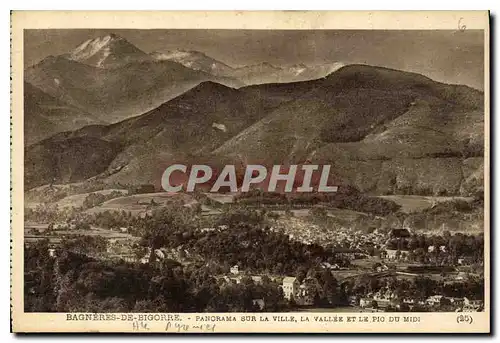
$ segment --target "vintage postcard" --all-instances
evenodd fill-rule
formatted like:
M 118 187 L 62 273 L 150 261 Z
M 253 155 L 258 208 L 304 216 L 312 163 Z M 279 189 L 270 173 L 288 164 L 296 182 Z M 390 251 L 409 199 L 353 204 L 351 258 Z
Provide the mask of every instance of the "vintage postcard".
M 262 333 L 489 333 L 491 308 L 490 268 L 489 15 L 487 11 L 361 12 L 139 12 L 13 11 L 12 16 L 12 215 L 11 237 L 12 331 L 19 332 Z

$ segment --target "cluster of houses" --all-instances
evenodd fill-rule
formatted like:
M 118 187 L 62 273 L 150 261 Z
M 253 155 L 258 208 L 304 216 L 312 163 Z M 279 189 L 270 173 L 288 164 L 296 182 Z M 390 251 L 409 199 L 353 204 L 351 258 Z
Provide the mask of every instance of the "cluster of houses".
M 409 251 L 403 250 L 390 249 L 386 249 L 382 251 L 381 251 L 380 255 L 381 259 L 385 259 L 393 261 L 399 260 L 397 261 L 407 261 L 409 256 Z
M 410 228 L 395 228 L 386 233 L 376 229 L 369 233 L 361 231 L 356 231 L 351 228 L 343 227 L 333 230 L 325 230 L 314 224 L 308 223 L 298 218 L 291 217 L 276 227 L 275 230 L 281 230 L 288 235 L 291 240 L 299 241 L 305 244 L 315 244 L 333 247 L 337 256 L 349 259 L 349 260 L 367 258 L 374 252 L 379 253 L 381 258 L 389 261 L 398 262 L 411 262 L 411 251 L 406 249 L 396 249 L 389 243 L 396 241 L 411 238 L 412 232 Z M 431 245 L 427 249 L 427 253 L 446 253 L 448 248 L 444 245 L 436 246 Z M 464 265 L 468 264 L 467 258 L 463 257 L 459 257 L 457 261 L 457 265 Z
M 285 234 L 289 236 L 290 239 L 301 242 L 305 244 L 311 244 L 315 243 L 320 244 L 327 241 L 333 239 L 333 234 L 327 230 L 322 230 L 316 225 L 309 223 L 307 223 L 302 220 L 298 218 L 292 217 L 293 218 L 288 218 L 286 222 L 278 222 L 276 226 L 271 228 L 272 231 L 281 231 Z
M 306 278 L 300 283 L 296 277 L 286 276 L 287 277 L 268 276 L 269 280 L 275 282 L 282 279 L 280 287 L 283 291 L 284 298 L 288 300 L 293 299 L 298 305 L 312 305 L 314 300 L 311 293 L 308 290 L 316 286 L 317 281 L 313 278 Z M 256 284 L 259 284 L 263 282 L 263 277 L 259 275 L 242 275 L 238 265 L 236 265 L 230 268 L 230 274 L 222 277 L 227 282 L 232 282 L 237 284 L 241 283 L 243 278 L 248 277 Z
M 385 250 L 388 240 L 392 238 L 404 238 L 410 236 L 410 229 L 394 229 L 389 234 L 376 230 L 369 233 L 360 231 L 356 231 L 351 228 L 343 227 L 333 230 L 325 230 L 317 225 L 303 221 L 299 218 L 287 218 L 287 221 L 282 223 L 275 228 L 275 230 L 282 230 L 288 235 L 291 240 L 299 241 L 305 244 L 316 244 L 324 246 L 333 246 L 339 248 L 346 257 L 359 258 L 365 258 L 369 249 L 381 250 Z M 395 257 L 395 250 L 387 252 L 389 256 Z
M 441 295 L 434 295 L 422 300 L 418 300 L 412 297 L 400 297 L 394 291 L 385 288 L 375 292 L 369 292 L 365 297 L 355 296 L 349 296 L 349 302 L 351 306 L 358 306 L 367 309 L 371 309 L 375 311 L 383 311 L 389 307 L 400 309 L 403 304 L 407 305 L 410 310 L 416 306 L 421 308 L 434 309 L 441 308 L 444 304 L 449 309 L 466 312 L 475 312 L 482 311 L 485 303 L 481 300 L 473 300 L 466 297 L 462 298 L 448 297 Z M 281 287 L 285 298 L 289 300 L 293 299 L 298 305 L 312 305 L 314 300 L 309 290 L 316 286 L 316 280 L 312 278 L 306 278 L 301 282 L 295 277 L 288 276 L 283 278 Z
M 369 308 L 375 310 L 384 311 L 387 307 L 392 307 L 396 309 L 400 309 L 402 304 L 407 305 L 410 310 L 416 306 L 420 308 L 435 309 L 445 306 L 456 311 L 471 312 L 476 312 L 481 311 L 484 307 L 484 302 L 481 300 L 473 300 L 466 297 L 461 298 L 455 297 L 446 297 L 442 295 L 434 295 L 430 296 L 426 299 L 422 299 L 418 300 L 413 297 L 400 297 L 392 291 L 388 289 L 382 289 L 378 291 L 370 293 L 363 297 L 351 296 L 349 299 L 350 305 L 355 306 L 359 306 L 363 308 Z
M 405 249 L 400 250 L 396 249 L 386 249 L 381 251 L 380 256 L 382 259 L 386 259 L 396 261 L 396 260 L 401 261 L 408 261 L 410 257 L 410 250 L 403 250 Z M 428 253 L 432 253 L 437 251 L 445 253 L 447 252 L 447 248 L 443 245 L 439 246 L 432 246 L 432 245 L 427 248 Z M 464 258 L 460 258 L 459 260 L 459 264 L 462 264 L 464 262 Z

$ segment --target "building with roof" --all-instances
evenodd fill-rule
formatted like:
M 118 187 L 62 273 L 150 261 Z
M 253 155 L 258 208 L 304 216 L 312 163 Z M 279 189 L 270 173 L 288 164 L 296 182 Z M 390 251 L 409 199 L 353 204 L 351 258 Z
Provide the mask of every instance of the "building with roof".
M 283 281 L 281 286 L 283 290 L 284 296 L 287 299 L 291 299 L 293 295 L 295 299 L 298 295 L 300 287 L 300 284 L 296 277 L 284 277 Z

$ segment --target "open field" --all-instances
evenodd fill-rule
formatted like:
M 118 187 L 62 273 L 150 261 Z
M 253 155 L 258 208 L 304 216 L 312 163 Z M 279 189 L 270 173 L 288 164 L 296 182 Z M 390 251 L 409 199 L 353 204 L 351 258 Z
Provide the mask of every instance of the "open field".
M 130 212 L 134 215 L 138 215 L 156 207 L 166 206 L 175 202 L 180 202 L 185 205 L 196 204 L 197 202 L 194 198 L 184 193 L 172 193 L 161 192 L 155 193 L 138 194 L 116 198 L 107 201 L 100 205 L 85 211 L 88 213 L 95 213 L 107 211 L 123 211 Z
M 59 243 L 63 238 L 68 237 L 80 235 L 83 236 L 98 236 L 102 237 L 106 239 L 125 240 L 138 240 L 139 238 L 129 234 L 106 229 L 93 227 L 89 230 L 57 230 L 53 231 L 49 234 L 45 234 L 45 230 L 47 230 L 48 225 L 42 224 L 35 224 L 33 223 L 29 225 L 26 225 L 24 238 L 27 243 L 36 241 L 44 239 L 49 239 L 49 243 Z M 40 234 L 33 234 L 31 230 L 33 228 L 39 229 Z
M 45 190 L 49 188 L 54 188 L 60 190 L 67 190 L 71 188 L 72 187 L 80 187 L 84 185 L 86 181 L 81 181 L 83 182 L 65 183 L 57 184 L 53 184 L 51 185 L 47 184 L 30 189 L 29 192 L 39 192 Z
M 377 196 L 380 198 L 390 200 L 402 206 L 401 210 L 407 213 L 418 212 L 431 207 L 436 203 L 454 200 L 462 200 L 470 202 L 474 199 L 471 197 L 450 197 L 442 196 L 444 197 L 409 195 L 387 195 L 385 196 Z
M 62 199 L 56 203 L 59 208 L 72 207 L 82 207 L 84 203 L 85 198 L 91 194 L 93 193 L 105 195 L 108 195 L 113 192 L 118 192 L 123 194 L 121 195 L 127 195 L 129 191 L 122 189 L 107 189 L 105 190 L 97 191 L 89 193 L 78 194 L 69 196 Z
M 35 208 L 39 205 L 45 203 L 45 204 L 49 203 L 52 205 L 56 204 L 59 208 L 79 207 L 83 206 L 83 202 L 88 195 L 92 193 L 98 193 L 103 195 L 107 195 L 114 191 L 119 193 L 128 194 L 128 190 L 124 189 L 116 188 L 101 189 L 93 191 L 86 191 L 89 189 L 88 184 L 85 188 L 85 182 L 78 182 L 80 183 L 57 184 L 40 186 L 29 190 L 25 192 L 24 204 L 26 208 Z M 56 201 L 53 201 L 52 196 L 57 193 L 62 193 L 67 196 L 60 198 Z
M 208 192 L 204 194 L 212 200 L 216 201 L 222 204 L 232 203 L 234 202 L 234 198 L 237 193 L 224 193 L 226 194 L 210 193 Z

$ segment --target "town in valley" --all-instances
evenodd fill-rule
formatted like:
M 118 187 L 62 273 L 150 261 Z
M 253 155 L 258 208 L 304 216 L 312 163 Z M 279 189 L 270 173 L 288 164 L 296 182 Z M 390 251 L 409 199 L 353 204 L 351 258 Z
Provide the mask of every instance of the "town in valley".
M 78 293 L 82 287 L 109 294 L 107 306 L 117 306 L 120 311 L 145 306 L 141 310 L 156 312 L 159 300 L 135 300 L 132 308 L 127 308 L 131 289 L 146 296 L 154 288 L 168 292 L 170 286 L 177 292 L 168 302 L 175 302 L 177 297 L 201 297 L 184 309 L 187 303 L 172 305 L 172 309 L 199 312 L 247 311 L 348 312 L 367 312 L 482 311 L 484 307 L 483 290 L 483 235 L 477 232 L 449 232 L 443 223 L 438 231 L 427 232 L 410 226 L 418 217 L 435 216 L 450 209 L 471 215 L 480 202 L 478 198 L 456 199 L 419 199 L 429 206 L 419 212 L 407 213 L 400 211 L 386 215 L 335 208 L 322 204 L 294 209 L 292 204 L 284 208 L 240 204 L 238 195 L 228 193 L 220 203 L 212 199 L 208 193 L 198 193 L 194 196 L 166 193 L 140 193 L 143 189 L 135 187 L 111 192 L 88 192 L 79 197 L 81 207 L 68 206 L 66 192 L 71 188 L 52 185 L 33 191 L 48 194 L 62 192 L 61 207 L 38 204 L 26 209 L 25 242 L 26 265 L 34 269 L 26 275 L 27 306 L 41 306 L 40 299 L 52 299 L 61 310 L 99 311 L 97 302 L 87 304 L 89 294 L 78 300 L 83 303 L 59 303 L 65 292 Z M 57 272 L 67 283 L 55 293 L 40 293 L 43 282 L 55 276 Z M 81 266 L 67 275 L 61 273 L 60 261 Z M 123 298 L 114 295 L 114 289 L 108 287 L 119 280 L 128 280 L 121 286 Z M 133 285 L 146 274 L 152 277 L 145 284 Z M 81 184 L 72 186 L 75 190 L 91 186 Z

